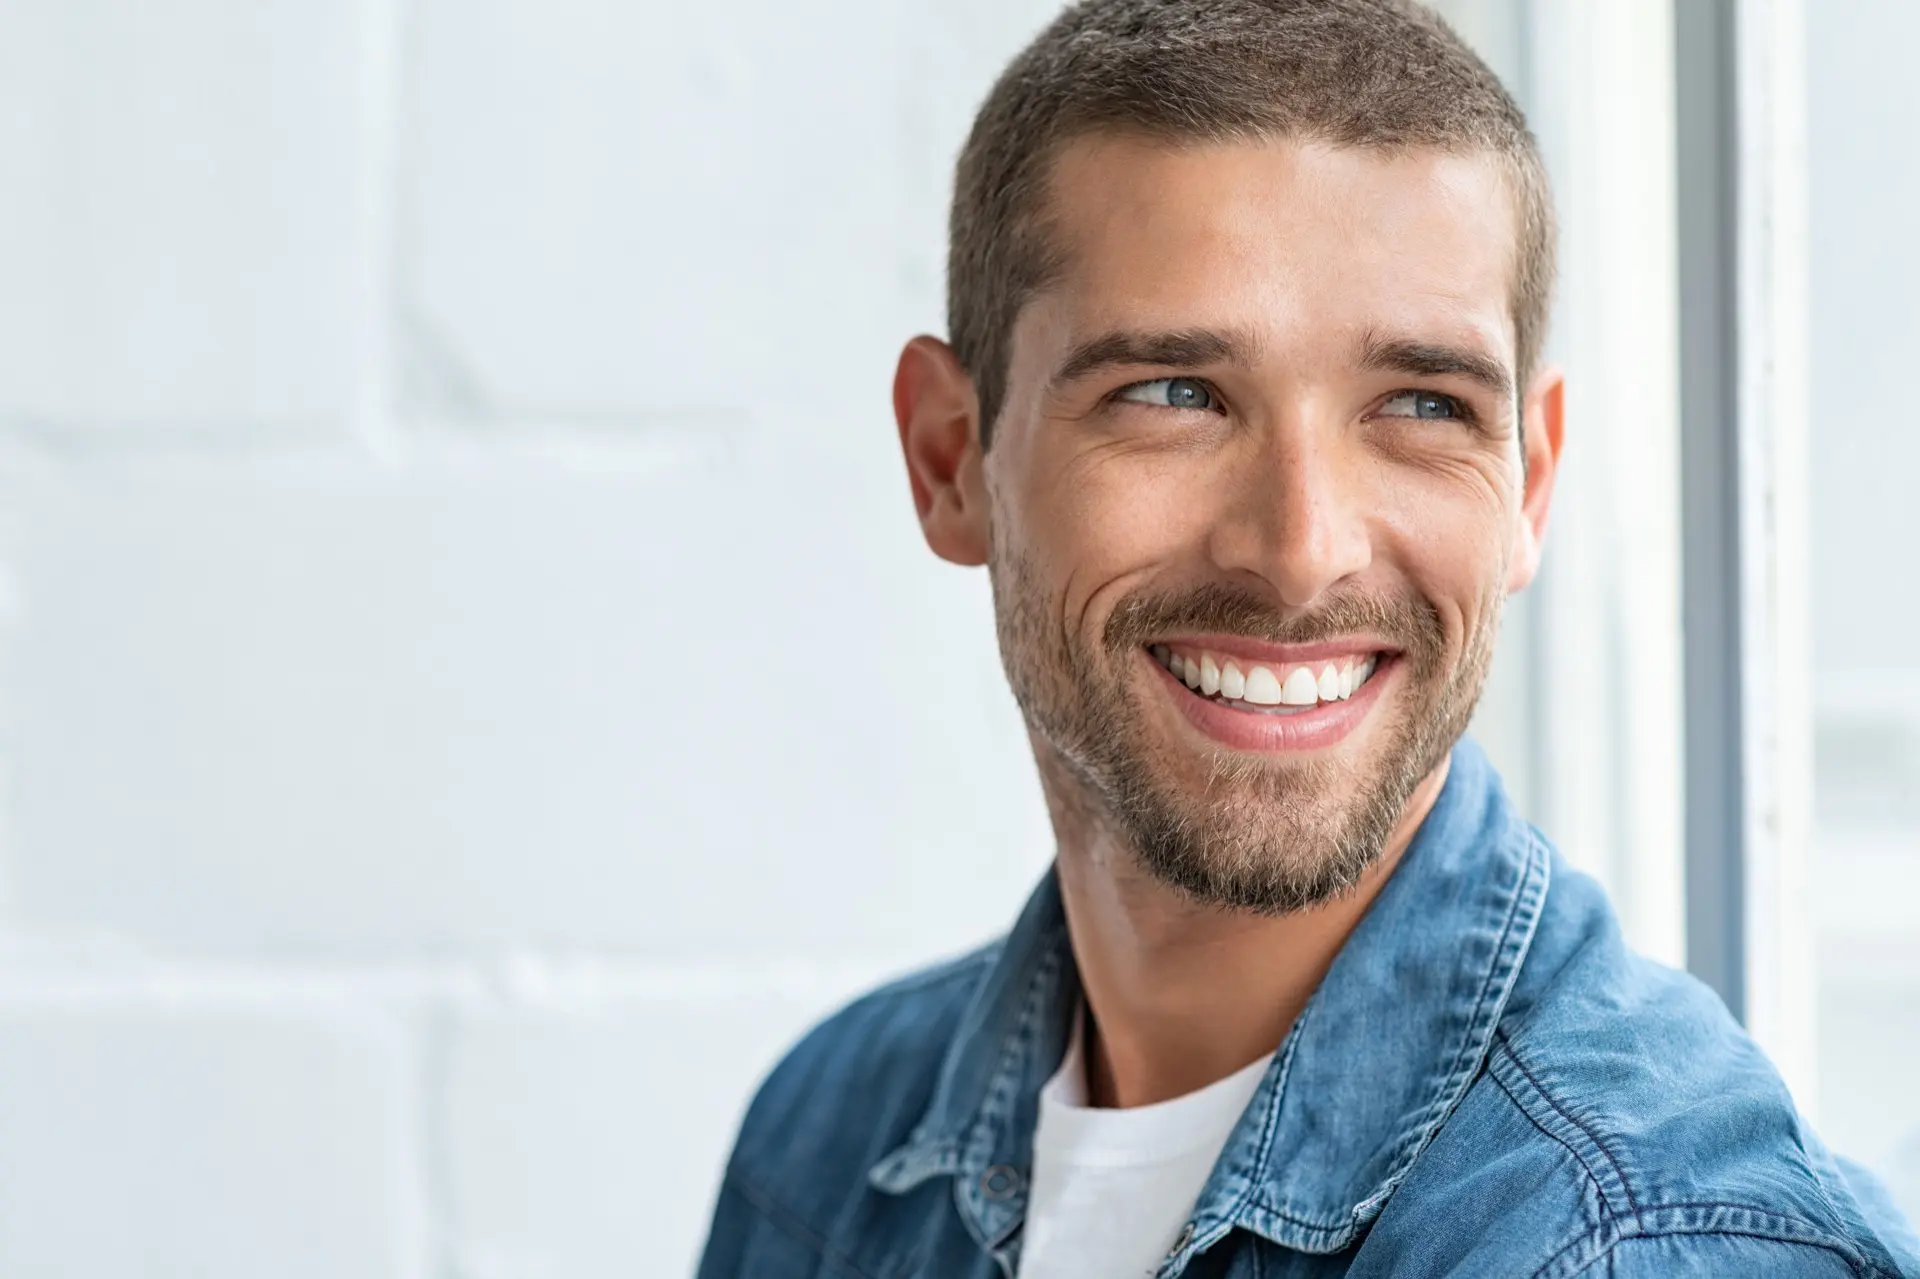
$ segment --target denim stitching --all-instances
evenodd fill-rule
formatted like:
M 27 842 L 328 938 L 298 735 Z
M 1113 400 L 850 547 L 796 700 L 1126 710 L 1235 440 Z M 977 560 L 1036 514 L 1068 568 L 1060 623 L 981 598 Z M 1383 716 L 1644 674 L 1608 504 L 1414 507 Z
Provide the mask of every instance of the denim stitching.
M 1542 1099 L 1563 1119 L 1593 1143 L 1611 1166 L 1625 1196 L 1630 1213 L 1637 1219 L 1639 1210 L 1621 1165 L 1596 1132 L 1573 1116 L 1548 1093 L 1521 1059 L 1511 1039 L 1502 1031 L 1496 1031 L 1496 1038 L 1506 1051 L 1506 1056 Z
M 1828 1233 L 1810 1223 L 1743 1204 L 1714 1201 L 1688 1201 L 1649 1208 L 1654 1213 L 1683 1212 L 1694 1209 L 1721 1209 L 1741 1213 L 1756 1220 L 1746 1228 L 1738 1227 L 1639 1229 L 1637 1221 L 1631 1228 L 1615 1218 L 1572 1239 L 1560 1249 L 1536 1272 L 1536 1277 L 1550 1273 L 1567 1253 L 1612 1231 L 1613 1237 L 1597 1256 L 1582 1266 L 1582 1272 L 1624 1240 L 1714 1236 L 1749 1237 L 1821 1248 L 1839 1254 L 1852 1270 L 1859 1271 L 1865 1262 L 1848 1251 Z
M 1295 1224 L 1314 1229 L 1325 1229 L 1296 1219 L 1270 1205 L 1260 1174 L 1267 1167 L 1278 1128 L 1296 1047 L 1318 1002 L 1317 991 L 1308 1000 L 1282 1046 L 1280 1067 L 1253 1163 L 1253 1175 L 1248 1176 L 1239 1197 L 1224 1214 L 1229 1233 L 1249 1206 L 1257 1206 Z
M 1608 1206 L 1608 1198 L 1604 1184 L 1594 1171 L 1584 1154 L 1562 1137 L 1545 1127 L 1530 1111 L 1524 1102 L 1493 1071 L 1488 1071 L 1487 1076 L 1513 1104 L 1522 1116 L 1539 1132 L 1574 1158 L 1585 1174 L 1598 1198 L 1603 1221 L 1618 1220 Z
M 1454 1110 L 1479 1071 L 1467 1072 L 1463 1066 L 1474 1043 L 1482 1045 L 1477 1055 L 1484 1060 L 1488 1046 L 1496 1038 L 1505 1039 L 1496 1017 L 1484 1038 L 1470 1036 L 1464 1040 L 1447 1072 L 1448 1086 L 1397 1140 L 1389 1173 L 1381 1185 L 1389 1197 L 1438 1125 L 1437 1118 Z M 1531 943 L 1530 933 L 1509 960 L 1503 953 L 1511 948 L 1513 935 L 1522 906 L 1536 897 L 1534 882 L 1544 879 L 1547 862 L 1546 848 L 1532 829 L 1526 829 L 1528 855 L 1494 950 L 1494 957 L 1469 1017 L 1469 1025 L 1476 1021 L 1502 975 L 1517 972 Z M 1257 1185 L 1251 1200 L 1280 1220 L 1317 1233 L 1333 1235 L 1354 1225 L 1351 1214 L 1325 1220 L 1298 1217 L 1274 1203 L 1264 1185 Z M 1270 1147 L 1271 1134 L 1262 1154 L 1263 1161 Z
M 1500 1026 L 1496 1016 L 1487 1023 L 1487 1031 L 1464 1038 L 1446 1072 L 1448 1084 L 1396 1144 L 1393 1166 L 1377 1194 L 1390 1196 L 1446 1116 L 1456 1109 L 1479 1071 L 1466 1069 L 1469 1059 L 1483 1062 Z M 1504 985 L 1510 993 L 1513 977 L 1522 965 L 1531 942 L 1531 931 L 1516 941 L 1514 935 L 1522 907 L 1544 896 L 1544 888 L 1535 889 L 1547 876 L 1548 856 L 1537 836 L 1529 828 L 1526 832 L 1528 854 L 1494 949 L 1492 960 L 1468 1018 L 1470 1027 L 1479 1022 L 1497 987 Z
M 1535 881 L 1546 879 L 1547 853 L 1530 830 L 1528 836 L 1528 856 L 1495 949 L 1494 963 L 1490 967 L 1469 1019 L 1470 1024 L 1479 1019 L 1497 984 L 1518 971 L 1530 946 L 1531 932 L 1515 945 L 1513 935 L 1522 905 L 1532 900 Z M 1470 1047 L 1478 1046 L 1471 1055 L 1483 1061 L 1491 1042 L 1500 1032 L 1496 1017 L 1484 1037 L 1475 1036 L 1463 1041 L 1449 1069 L 1451 1104 L 1445 1095 L 1436 1099 L 1411 1136 L 1424 1133 L 1436 1125 L 1444 1111 L 1450 1113 L 1471 1083 L 1471 1077 L 1465 1069 Z M 1510 957 L 1505 954 L 1510 948 L 1515 952 Z M 1402 1168 L 1396 1171 L 1395 1177 L 1404 1173 Z M 1389 1185 L 1396 1184 L 1390 1176 Z
M 1016 1075 L 1017 1064 L 1032 1051 L 1032 1040 L 1045 998 L 1057 987 L 1062 967 L 1060 946 L 1052 945 L 1042 959 L 1026 991 L 1020 1013 L 989 1082 L 988 1090 L 968 1134 L 960 1159 L 962 1170 L 978 1171 L 993 1154 L 1001 1126 L 1010 1115 L 1016 1101 L 1020 1082 Z M 955 1200 L 966 1226 L 983 1250 L 991 1253 L 1023 1225 L 1023 1219 L 1017 1219 L 992 1239 L 986 1238 L 962 1197 L 968 1181 L 955 1177 Z
M 1862 1263 L 1824 1234 L 1807 1223 L 1758 1210 L 1746 1205 L 1710 1202 L 1690 1202 L 1661 1206 L 1660 1211 L 1696 1208 L 1722 1208 L 1748 1213 L 1772 1225 L 1771 1229 L 1759 1225 L 1746 1229 L 1719 1227 L 1709 1230 L 1668 1229 L 1650 1232 L 1622 1228 L 1617 1219 L 1578 1236 L 1553 1254 L 1534 1274 L 1533 1279 L 1540 1279 L 1555 1270 L 1565 1256 L 1580 1246 L 1612 1232 L 1614 1237 L 1577 1271 L 1569 1272 L 1568 1279 L 1585 1274 L 1601 1261 L 1610 1259 L 1619 1244 L 1635 1239 L 1657 1240 L 1712 1237 L 1751 1238 L 1817 1249 L 1836 1254 L 1856 1273 L 1863 1273 Z M 1793 1227 L 1804 1227 L 1806 1234 L 1796 1233 Z

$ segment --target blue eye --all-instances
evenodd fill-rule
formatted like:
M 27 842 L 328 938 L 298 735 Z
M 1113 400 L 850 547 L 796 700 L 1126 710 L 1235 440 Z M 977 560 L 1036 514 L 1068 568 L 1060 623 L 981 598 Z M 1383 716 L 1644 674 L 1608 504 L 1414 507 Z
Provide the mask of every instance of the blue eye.
M 1124 388 L 1116 395 L 1117 399 L 1159 407 L 1211 410 L 1217 407 L 1217 399 L 1204 382 L 1188 378 L 1173 378 L 1140 382 Z
M 1404 391 L 1395 394 L 1381 406 L 1377 416 L 1393 416 L 1432 420 L 1462 419 L 1466 416 L 1459 401 L 1450 396 L 1436 392 Z

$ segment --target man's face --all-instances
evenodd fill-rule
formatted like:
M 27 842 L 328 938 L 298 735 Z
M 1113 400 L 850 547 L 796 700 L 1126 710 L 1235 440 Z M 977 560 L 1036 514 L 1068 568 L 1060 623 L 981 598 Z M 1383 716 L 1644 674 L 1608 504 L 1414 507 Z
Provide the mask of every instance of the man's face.
M 1438 767 L 1465 726 L 1484 682 L 1503 597 L 1531 575 L 1545 500 L 1525 504 L 1510 299 L 1514 226 L 1507 189 L 1492 158 L 1418 150 L 1398 155 L 1286 141 L 1175 148 L 1135 139 L 1096 136 L 1071 145 L 1057 161 L 1048 209 L 1051 237 L 1066 256 L 1062 276 L 1023 309 L 1013 332 L 1005 405 L 977 474 L 1004 664 L 1049 776 L 1133 846 L 1150 870 L 1203 900 L 1268 912 L 1302 908 L 1342 890 L 1379 856 L 1410 794 Z

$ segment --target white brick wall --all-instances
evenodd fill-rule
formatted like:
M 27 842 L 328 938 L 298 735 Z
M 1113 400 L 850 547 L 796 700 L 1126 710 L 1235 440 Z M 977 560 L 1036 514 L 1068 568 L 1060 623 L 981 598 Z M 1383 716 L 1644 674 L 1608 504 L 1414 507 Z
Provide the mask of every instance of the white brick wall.
M 5 0 L 0 15 L 0 352 L 0 411 L 10 424 L 64 439 L 105 426 L 150 437 L 172 430 L 224 428 L 262 439 L 339 420 L 351 394 L 358 255 L 366 251 L 358 212 L 370 181 L 361 146 L 368 124 L 358 91 L 360 6 L 350 0 L 291 0 L 269 6 L 222 0 Z
M 999 677 L 983 580 L 938 566 L 919 547 L 892 440 L 887 375 L 904 334 L 937 328 L 950 159 L 993 72 L 1053 10 L 1053 0 L 666 3 L 628 0 L 0 0 L 0 780 L 0 1273 L 11 1276 L 382 1276 L 439 1279 L 684 1275 L 695 1253 L 727 1136 L 757 1076 L 810 1019 L 880 975 L 997 932 L 1046 858 L 1048 838 L 1017 717 Z
M 212 992 L 120 992 L 106 998 L 42 990 L 37 997 L 0 999 L 0 1132 L 7 1134 L 0 1166 L 0 1273 L 24 1276 L 145 1276 L 264 1275 L 324 1279 L 342 1276 L 397 1277 L 421 1273 L 417 1072 L 403 1029 L 337 998 L 314 1005 L 280 989 L 235 1002 Z

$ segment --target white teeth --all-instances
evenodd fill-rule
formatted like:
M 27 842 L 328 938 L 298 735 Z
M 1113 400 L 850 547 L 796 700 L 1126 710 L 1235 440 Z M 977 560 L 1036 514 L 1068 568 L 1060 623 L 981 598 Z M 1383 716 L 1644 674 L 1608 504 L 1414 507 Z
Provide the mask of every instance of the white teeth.
M 1243 699 L 1250 703 L 1264 705 L 1277 705 L 1283 702 L 1283 690 L 1279 681 L 1272 671 L 1264 666 L 1253 666 L 1245 676 Z
M 1318 683 L 1311 671 L 1304 667 L 1296 667 L 1289 675 L 1282 691 L 1281 702 L 1287 705 L 1304 706 L 1311 705 L 1318 701 Z
M 1220 692 L 1223 697 L 1236 700 L 1241 699 L 1245 696 L 1247 683 L 1244 675 L 1233 662 L 1229 661 L 1222 666 L 1220 677 Z
M 1283 667 L 1285 680 L 1268 666 L 1249 666 L 1244 673 L 1234 662 L 1204 652 L 1194 656 L 1182 655 L 1163 643 L 1150 646 L 1150 653 L 1178 679 L 1203 696 L 1267 706 L 1309 707 L 1321 703 L 1330 703 L 1351 698 L 1375 672 L 1375 657 L 1326 663 L 1317 672 L 1310 666 Z

